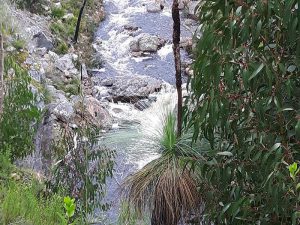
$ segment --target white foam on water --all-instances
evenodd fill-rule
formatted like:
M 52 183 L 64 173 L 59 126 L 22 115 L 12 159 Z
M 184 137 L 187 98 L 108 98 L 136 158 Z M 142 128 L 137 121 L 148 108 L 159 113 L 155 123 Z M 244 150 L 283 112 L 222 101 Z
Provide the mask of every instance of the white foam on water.
M 167 44 L 164 46 L 159 50 L 158 49 L 158 53 L 157 53 L 160 57 L 162 59 L 166 59 L 167 56 L 173 52 L 172 45 L 173 44 Z

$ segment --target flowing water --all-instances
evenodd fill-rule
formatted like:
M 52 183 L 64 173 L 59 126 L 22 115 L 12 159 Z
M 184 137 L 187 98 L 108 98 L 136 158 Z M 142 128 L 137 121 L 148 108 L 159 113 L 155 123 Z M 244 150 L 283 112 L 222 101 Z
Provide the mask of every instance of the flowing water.
M 114 115 L 115 121 L 112 131 L 105 135 L 102 141 L 109 147 L 115 149 L 117 153 L 114 178 L 109 181 L 108 186 L 107 200 L 112 203 L 111 209 L 105 213 L 106 221 L 102 224 L 116 224 L 119 207 L 119 187 L 126 177 L 142 167 L 155 158 L 159 157 L 159 148 L 157 140 L 160 136 L 162 131 L 165 114 L 175 109 L 176 101 L 176 93 L 173 86 L 175 80 L 174 76 L 175 72 L 172 48 L 172 29 L 171 6 L 171 0 L 167 0 L 164 10 L 158 13 L 147 13 L 145 5 L 153 0 L 105 0 L 106 19 L 101 24 L 97 32 L 96 37 L 97 42 L 100 43 L 99 47 L 104 63 L 104 68 L 98 72 L 97 76 L 138 76 L 140 75 L 153 77 L 164 81 L 162 92 L 154 94 L 157 100 L 151 107 L 143 111 L 139 111 L 129 104 L 124 104 L 110 103 L 110 112 Z M 142 33 L 146 33 L 158 36 L 166 40 L 166 44 L 155 54 L 150 54 L 145 57 L 132 57 L 129 50 L 130 43 L 134 38 L 131 31 L 123 28 L 126 27 L 138 27 L 137 34 Z M 191 31 L 182 25 L 182 37 L 191 37 Z M 182 57 L 187 59 L 187 54 L 182 51 Z

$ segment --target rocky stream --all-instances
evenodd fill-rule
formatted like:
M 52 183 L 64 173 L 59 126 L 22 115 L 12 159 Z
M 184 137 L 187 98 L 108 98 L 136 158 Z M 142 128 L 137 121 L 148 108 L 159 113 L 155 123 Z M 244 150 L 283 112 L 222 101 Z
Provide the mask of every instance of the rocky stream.
M 85 88 L 86 97 L 83 103 L 85 109 L 84 114 L 92 124 L 102 129 L 100 143 L 114 149 L 117 154 L 113 178 L 108 181 L 106 201 L 111 204 L 111 208 L 103 215 L 96 210 L 95 217 L 104 218 L 104 225 L 116 224 L 120 203 L 119 187 L 126 177 L 142 167 L 152 160 L 159 156 L 159 149 L 156 138 L 161 134 L 163 121 L 165 114 L 176 109 L 176 92 L 173 86 L 175 82 L 175 71 L 172 47 L 172 33 L 171 0 L 160 1 L 140 0 L 104 0 L 105 19 L 99 26 L 94 39 L 93 48 L 100 56 L 102 66 L 98 68 L 87 68 L 83 64 L 81 76 L 74 62 L 78 61 L 78 55 L 69 51 L 66 55 L 58 55 L 52 51 L 53 47 L 51 37 L 43 27 L 43 20 L 38 17 L 32 19 L 36 21 L 42 20 L 38 27 L 30 25 L 30 21 L 24 26 L 29 27 L 26 33 L 33 36 L 29 43 L 29 55 L 25 62 L 29 69 L 30 75 L 37 83 L 46 85 L 45 93 L 52 97 L 46 103 L 44 98 L 40 100 L 39 106 L 47 112 L 39 128 L 36 140 L 36 150 L 34 154 L 18 164 L 46 173 L 53 162 L 51 144 L 53 140 L 60 140 L 62 136 L 61 129 L 66 123 L 72 128 L 76 128 L 78 123 L 78 106 L 80 97 L 58 89 L 63 86 L 65 91 L 74 89 L 73 78 L 81 79 L 88 84 Z M 191 67 L 192 61 L 189 55 L 194 47 L 192 38 L 197 38 L 195 34 L 198 26 L 194 14 L 196 6 L 200 1 L 182 0 L 180 4 L 182 25 L 181 30 L 181 52 L 184 80 L 192 73 Z M 38 92 L 37 87 L 31 87 Z

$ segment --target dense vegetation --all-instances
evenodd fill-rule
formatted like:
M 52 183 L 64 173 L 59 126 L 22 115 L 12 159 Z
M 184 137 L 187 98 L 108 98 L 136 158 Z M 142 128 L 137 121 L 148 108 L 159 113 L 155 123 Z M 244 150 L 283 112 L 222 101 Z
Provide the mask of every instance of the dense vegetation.
M 299 92 L 300 88 L 299 65 L 300 43 L 299 39 L 300 31 L 300 18 L 299 1 L 292 0 L 284 1 L 280 0 L 262 1 L 203 1 L 199 8 L 200 20 L 202 24 L 202 36 L 197 45 L 197 57 L 194 65 L 195 73 L 190 82 L 190 94 L 187 100 L 185 121 L 187 128 L 193 128 L 193 141 L 205 139 L 209 141 L 211 150 L 203 154 L 205 161 L 198 161 L 195 171 L 199 176 L 199 189 L 205 206 L 204 215 L 206 221 L 212 221 L 217 224 L 299 224 L 299 191 L 297 166 L 289 171 L 288 166 L 299 161 L 300 139 L 300 111 Z

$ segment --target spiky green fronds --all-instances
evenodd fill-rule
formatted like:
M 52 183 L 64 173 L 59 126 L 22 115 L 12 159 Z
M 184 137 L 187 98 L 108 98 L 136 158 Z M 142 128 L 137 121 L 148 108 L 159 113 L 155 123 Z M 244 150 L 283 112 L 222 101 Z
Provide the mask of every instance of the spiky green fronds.
M 152 223 L 158 225 L 174 225 L 178 224 L 179 220 L 183 218 L 188 218 L 192 213 L 196 213 L 200 207 L 201 199 L 197 187 L 197 182 L 189 167 L 184 162 L 191 158 L 199 158 L 200 154 L 189 145 L 186 138 L 177 138 L 176 134 L 175 117 L 169 113 L 166 119 L 160 144 L 162 156 L 146 165 L 145 167 L 127 179 L 124 184 L 123 188 L 123 192 L 127 201 L 133 206 L 140 216 L 145 212 L 152 213 Z

